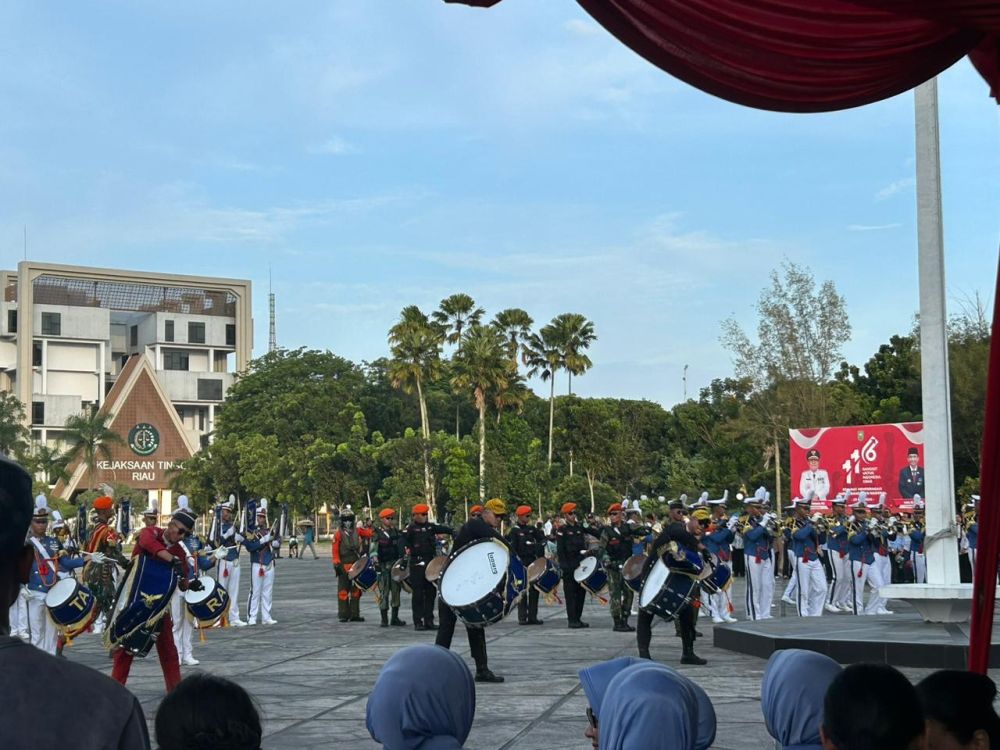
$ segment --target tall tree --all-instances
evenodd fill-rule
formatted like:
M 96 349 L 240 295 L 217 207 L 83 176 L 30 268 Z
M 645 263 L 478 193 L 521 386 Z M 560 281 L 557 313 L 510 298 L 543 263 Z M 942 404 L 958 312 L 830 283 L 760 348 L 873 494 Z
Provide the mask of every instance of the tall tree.
M 115 432 L 109 428 L 110 415 L 101 411 L 92 410 L 68 418 L 65 424 L 64 438 L 69 445 L 66 455 L 69 461 L 80 460 L 85 464 L 88 470 L 89 489 L 93 489 L 98 459 L 111 460 L 111 447 L 124 444 L 124 440 Z
M 388 337 L 393 358 L 389 365 L 389 376 L 393 386 L 407 393 L 416 392 L 420 408 L 423 445 L 425 502 L 429 505 L 434 505 L 434 485 L 430 462 L 430 428 L 423 383 L 438 376 L 441 368 L 440 354 L 443 337 L 441 329 L 433 324 L 416 306 L 407 306 L 401 313 L 400 320 L 390 329 Z
M 506 340 L 506 349 L 508 358 L 517 366 L 522 345 L 529 335 L 534 321 L 527 312 L 519 308 L 508 308 L 497 313 L 492 322 Z
M 554 318 L 551 324 L 556 332 L 555 337 L 561 347 L 564 361 L 568 376 L 568 393 L 572 396 L 572 375 L 582 375 L 592 367 L 592 362 L 585 352 L 596 339 L 593 323 L 584 316 L 576 313 L 563 313 Z
M 528 368 L 528 377 L 540 376 L 543 381 L 550 381 L 548 443 L 547 464 L 551 468 L 553 455 L 554 408 L 555 398 L 554 387 L 556 373 L 566 365 L 561 343 L 558 338 L 558 332 L 551 324 L 541 327 L 540 332 L 530 334 L 524 344 L 523 360 Z
M 472 297 L 463 293 L 456 293 L 442 300 L 437 310 L 432 313 L 433 322 L 445 331 L 445 339 L 447 343 L 456 345 L 457 351 L 461 351 L 464 331 L 470 326 L 479 324 L 485 312 L 484 308 L 477 307 Z M 460 412 L 457 404 L 455 413 L 456 439 L 460 439 Z
M 480 502 L 485 501 L 486 452 L 486 407 L 491 392 L 507 390 L 508 384 L 516 375 L 506 354 L 505 342 L 495 327 L 478 325 L 470 326 L 465 335 L 461 347 L 454 359 L 453 385 L 458 389 L 471 390 L 472 398 L 479 413 L 479 490 Z
M 0 452 L 9 455 L 21 455 L 27 450 L 30 433 L 24 423 L 26 418 L 24 406 L 13 394 L 3 391 L 0 395 Z

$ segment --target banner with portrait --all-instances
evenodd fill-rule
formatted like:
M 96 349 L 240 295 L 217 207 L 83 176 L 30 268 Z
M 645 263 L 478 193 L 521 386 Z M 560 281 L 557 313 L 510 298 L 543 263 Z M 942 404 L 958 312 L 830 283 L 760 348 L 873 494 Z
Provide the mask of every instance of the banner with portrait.
M 914 494 L 924 496 L 923 424 L 919 422 L 839 427 L 789 429 L 790 483 L 790 497 L 797 498 L 813 492 L 812 511 L 830 511 L 831 502 L 840 492 L 849 495 L 849 502 L 854 502 L 861 491 L 867 492 L 869 503 L 876 501 L 882 492 L 886 493 L 886 505 L 893 510 L 902 506 L 906 511 L 911 508 Z

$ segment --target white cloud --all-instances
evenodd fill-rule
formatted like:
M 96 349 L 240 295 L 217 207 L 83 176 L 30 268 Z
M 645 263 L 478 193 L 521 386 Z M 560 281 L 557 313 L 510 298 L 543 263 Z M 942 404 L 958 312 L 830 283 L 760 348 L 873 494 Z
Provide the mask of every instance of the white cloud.
M 880 201 L 885 200 L 901 192 L 906 191 L 915 186 L 915 177 L 908 177 L 893 182 L 877 191 L 875 195 L 875 200 Z
M 846 227 L 847 231 L 861 232 L 886 230 L 899 228 L 903 225 L 897 221 L 893 223 L 881 224 L 877 225 L 851 224 Z
M 357 153 L 358 149 L 343 138 L 335 135 L 320 144 L 313 146 L 308 149 L 309 153 L 316 154 L 339 156 Z
M 571 19 L 564 24 L 564 28 L 568 31 L 574 34 L 584 36 L 590 36 L 600 33 L 601 29 L 597 24 L 581 19 Z

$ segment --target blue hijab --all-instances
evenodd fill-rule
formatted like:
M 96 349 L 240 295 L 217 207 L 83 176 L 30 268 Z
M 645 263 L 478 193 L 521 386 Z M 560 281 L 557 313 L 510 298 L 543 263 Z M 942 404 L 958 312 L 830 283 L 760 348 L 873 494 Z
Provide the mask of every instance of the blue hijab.
M 459 656 L 444 648 L 428 645 L 415 645 L 400 650 L 385 663 L 368 698 L 366 713 L 366 726 L 372 738 L 382 744 L 384 750 L 460 750 L 471 730 L 475 711 L 475 685 L 470 671 Z
M 603 750 L 694 750 L 699 747 L 698 724 L 698 699 L 689 679 L 657 663 L 647 662 L 626 668 L 611 680 L 603 699 L 599 721 L 599 747 Z
M 811 651 L 796 649 L 789 649 L 774 652 L 767 663 L 761 685 L 761 706 L 767 730 L 782 746 L 783 750 L 821 750 L 819 731 L 823 716 L 824 697 L 831 682 L 843 670 L 839 664 L 827 656 Z

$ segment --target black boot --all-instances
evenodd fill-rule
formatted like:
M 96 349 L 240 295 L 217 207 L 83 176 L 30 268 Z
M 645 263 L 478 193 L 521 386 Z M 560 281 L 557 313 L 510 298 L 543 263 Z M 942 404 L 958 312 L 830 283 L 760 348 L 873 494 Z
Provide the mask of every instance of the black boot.
M 480 669 L 477 669 L 475 676 L 475 682 L 500 683 L 504 682 L 504 677 L 495 674 L 487 668 Z
M 622 632 L 635 632 L 635 628 L 629 624 L 628 620 L 628 616 L 623 616 L 620 621 L 622 626 Z
M 391 626 L 405 626 L 407 623 L 399 618 L 399 607 L 392 607 L 392 614 L 390 622 Z
M 380 627 L 388 627 L 389 622 L 388 619 L 388 610 L 384 609 L 380 610 L 381 620 Z
M 683 645 L 683 650 L 681 662 L 682 664 L 691 665 L 707 665 L 707 660 L 701 658 L 696 655 L 693 650 L 693 646 L 694 642 L 693 638 L 684 638 Z
M 624 629 L 622 620 L 619 618 L 614 618 L 614 622 L 613 631 L 616 632 L 628 632 Z

